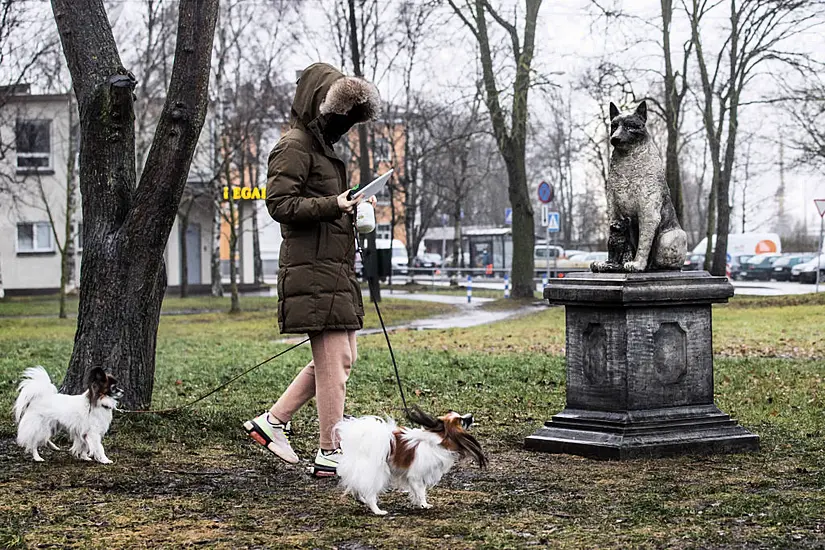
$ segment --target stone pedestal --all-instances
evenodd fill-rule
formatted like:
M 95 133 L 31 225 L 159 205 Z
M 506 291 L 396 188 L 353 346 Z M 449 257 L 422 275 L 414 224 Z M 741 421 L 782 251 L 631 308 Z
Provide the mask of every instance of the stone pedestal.
M 566 408 L 525 441 L 526 449 L 616 459 L 695 453 L 724 453 L 759 450 L 759 438 L 742 427 L 714 405 L 711 303 L 726 302 L 734 290 L 725 277 L 715 277 L 705 272 L 656 272 L 627 274 L 604 274 L 584 273 L 549 281 L 543 296 L 552 303 L 566 306 L 566 337 L 567 383 Z

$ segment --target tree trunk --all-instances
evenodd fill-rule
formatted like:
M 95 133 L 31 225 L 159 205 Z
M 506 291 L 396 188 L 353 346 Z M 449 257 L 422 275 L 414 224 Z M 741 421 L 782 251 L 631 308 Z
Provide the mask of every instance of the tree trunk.
M 454 205 L 453 220 L 454 227 L 453 248 L 453 267 L 457 269 L 460 268 L 465 268 L 464 256 L 462 248 L 463 237 L 462 234 L 462 222 L 461 215 L 462 205 L 460 200 L 456 200 Z M 455 271 L 454 273 L 457 278 L 459 272 Z
M 374 231 L 366 235 L 367 254 L 374 269 L 367 276 L 371 302 L 381 302 L 380 285 L 377 276 L 377 262 L 376 237 Z M 367 184 L 372 180 L 366 124 L 358 124 L 359 156 L 359 184 Z M 363 77 L 358 42 L 354 0 L 348 0 L 350 33 L 350 44 L 355 77 Z M 390 254 L 392 254 L 392 242 L 390 242 Z
M 74 123 L 74 104 L 69 93 L 69 118 L 68 122 L 69 132 L 67 159 L 66 190 L 66 199 L 64 231 L 64 243 L 61 251 L 61 270 L 59 300 L 59 318 L 67 318 L 66 303 L 67 287 L 73 277 L 74 250 L 73 219 L 75 211 L 75 157 L 76 153 L 74 136 L 72 131 Z
M 712 258 L 714 247 L 713 239 L 716 222 L 716 204 L 717 184 L 715 180 L 712 180 L 710 194 L 708 200 L 708 204 L 706 224 L 706 237 L 707 241 L 703 266 L 704 271 L 711 271 Z
M 261 253 L 259 228 L 258 221 L 258 209 L 256 203 L 251 203 L 251 226 L 253 245 L 253 263 L 254 283 L 260 285 L 264 283 L 264 277 Z
M 260 237 L 258 221 L 258 203 L 251 201 L 251 226 L 253 245 L 253 272 L 255 284 L 260 285 L 264 284 L 264 276 L 260 244 Z M 247 153 L 247 158 L 252 159 L 250 170 L 250 179 L 252 187 L 258 187 L 260 159 L 259 154 L 261 141 L 260 136 L 256 136 L 254 145 L 255 153 L 251 149 Z
M 475 0 L 472 6 L 474 26 L 452 0 L 448 0 L 452 8 L 473 33 L 479 48 L 485 98 L 497 144 L 506 166 L 508 175 L 508 191 L 513 211 L 513 228 L 512 298 L 533 298 L 535 289 L 533 281 L 534 263 L 533 249 L 535 240 L 533 208 L 529 196 L 525 165 L 525 152 L 531 67 L 534 53 L 536 23 L 541 0 L 526 0 L 523 39 L 521 45 L 515 26 L 505 20 L 484 0 Z M 513 59 L 516 69 L 512 98 L 511 122 L 508 130 L 497 82 L 487 24 L 488 13 L 509 33 Z
M 534 273 L 534 257 L 535 237 L 534 214 L 531 200 L 527 192 L 528 188 L 524 160 L 524 151 L 518 152 L 510 158 L 505 157 L 505 164 L 510 184 L 508 188 L 509 198 L 513 212 L 513 257 L 512 261 L 511 294 L 512 298 L 532 298 L 535 292 Z
M 184 216 L 179 216 L 180 224 L 179 236 L 181 265 L 180 274 L 180 298 L 188 298 L 188 256 L 187 235 L 189 222 L 188 215 Z
M 215 177 L 215 188 L 213 204 L 212 233 L 212 243 L 210 255 L 211 277 L 211 295 L 214 297 L 223 297 L 223 292 L 222 279 L 220 261 L 220 248 L 221 226 L 222 217 L 221 213 L 220 190 L 220 179 Z
M 166 100 L 138 187 L 136 181 L 133 93 L 135 78 L 122 67 L 102 0 L 52 0 L 53 10 L 81 112 L 80 187 L 83 197 L 83 239 L 84 247 L 77 329 L 72 357 L 61 391 L 74 394 L 84 391 L 86 373 L 91 367 L 102 366 L 114 375 L 126 392 L 120 404 L 127 408 L 149 407 L 153 390 L 157 328 L 167 280 L 163 254 L 187 178 L 189 167 L 205 115 L 212 43 L 218 0 L 180 0 L 175 61 Z
M 231 302 L 229 314 L 240 313 L 237 279 L 237 264 L 236 260 L 238 236 L 238 222 L 240 210 L 240 205 L 236 205 L 233 196 L 233 186 L 231 182 L 231 176 L 228 162 L 226 165 L 226 175 L 229 191 L 229 198 L 228 202 L 229 210 L 229 256 L 230 290 Z
M 665 65 L 664 87 L 665 91 L 665 119 L 667 130 L 667 140 L 665 160 L 665 175 L 672 202 L 679 222 L 684 226 L 683 213 L 683 193 L 678 153 L 679 133 L 679 114 L 681 107 L 681 97 L 677 94 L 676 83 L 676 76 L 673 69 L 671 45 L 671 25 L 673 13 L 672 0 L 661 0 L 663 40 L 663 50 Z

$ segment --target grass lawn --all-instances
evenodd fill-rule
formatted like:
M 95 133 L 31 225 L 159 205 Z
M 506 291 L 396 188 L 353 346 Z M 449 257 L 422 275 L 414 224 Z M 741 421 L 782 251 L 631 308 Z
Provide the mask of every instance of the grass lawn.
M 178 548 L 198 545 L 211 548 L 631 548 L 824 548 L 825 540 L 825 302 L 814 298 L 791 301 L 740 299 L 714 309 L 717 404 L 763 438 L 759 454 L 613 462 L 524 452 L 521 441 L 564 405 L 563 308 L 549 308 L 495 325 L 430 332 L 401 331 L 392 336 L 408 396 L 427 410 L 473 412 L 477 420 L 476 433 L 492 460 L 487 471 L 470 464 L 459 465 L 430 493 L 431 511 L 411 509 L 404 495 L 389 493 L 381 502 L 391 515 L 379 519 L 353 500 L 342 496 L 333 480 L 317 480 L 261 451 L 243 435 L 240 423 L 266 409 L 310 357 L 303 347 L 256 371 L 193 409 L 170 416 L 117 416 L 104 444 L 115 465 L 105 466 L 74 461 L 64 452 L 45 451 L 46 464 L 35 464 L 14 445 L 14 427 L 8 414 L 0 416 L 0 548 Z M 164 316 L 160 323 L 154 405 L 160 408 L 186 402 L 281 348 L 269 299 L 259 309 L 231 317 L 222 312 Z M 40 362 L 59 380 L 71 352 L 74 321 L 45 318 L 0 318 L 0 409 L 9 410 L 20 370 Z M 400 402 L 381 334 L 359 338 L 359 359 L 348 387 L 348 412 L 399 415 Z M 317 444 L 317 424 L 310 406 L 296 416 L 294 445 L 300 457 L 310 458 Z M 450 311 L 445 306 L 392 300 L 383 308 L 388 324 L 400 324 L 402 317 Z

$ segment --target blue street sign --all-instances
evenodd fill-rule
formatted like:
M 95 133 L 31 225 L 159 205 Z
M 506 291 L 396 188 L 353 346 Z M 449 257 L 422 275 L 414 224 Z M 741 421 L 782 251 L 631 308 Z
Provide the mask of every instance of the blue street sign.
M 504 223 L 507 225 L 512 225 L 513 219 L 513 213 L 512 208 L 505 208 Z
M 560 232 L 560 218 L 558 212 L 548 212 L 548 219 L 547 228 L 548 232 Z
M 548 182 L 542 181 L 538 187 L 538 194 L 539 200 L 543 203 L 548 203 L 552 202 L 554 194 L 554 189 Z

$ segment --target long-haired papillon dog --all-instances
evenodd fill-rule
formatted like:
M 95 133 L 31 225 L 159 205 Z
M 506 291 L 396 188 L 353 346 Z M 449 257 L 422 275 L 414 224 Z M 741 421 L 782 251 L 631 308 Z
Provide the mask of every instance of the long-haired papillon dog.
M 80 395 L 68 395 L 59 393 L 42 366 L 25 369 L 18 389 L 19 393 L 14 406 L 15 421 L 18 426 L 17 443 L 33 456 L 34 461 L 43 461 L 38 449 L 46 445 L 55 450 L 60 450 L 51 440 L 54 434 L 61 430 L 66 432 L 73 441 L 70 451 L 76 458 L 108 464 L 113 462 L 106 456 L 101 440 L 110 427 L 114 410 L 122 393 L 115 378 L 107 374 L 101 367 L 95 367 L 89 371 L 87 378 L 88 389 Z
M 392 419 L 385 420 L 375 416 L 344 419 L 336 425 L 342 454 L 336 470 L 346 494 L 351 494 L 367 505 L 375 515 L 384 515 L 388 513 L 378 507 L 378 496 L 392 486 L 408 492 L 413 505 L 425 509 L 432 508 L 427 501 L 427 489 L 436 485 L 461 456 L 472 457 L 483 469 L 487 464 L 487 460 L 477 440 L 466 431 L 474 422 L 471 414 L 461 415 L 452 411 L 438 419 L 430 416 L 414 406 L 407 415 L 411 421 L 420 424 L 422 428 L 411 429 L 397 426 Z

